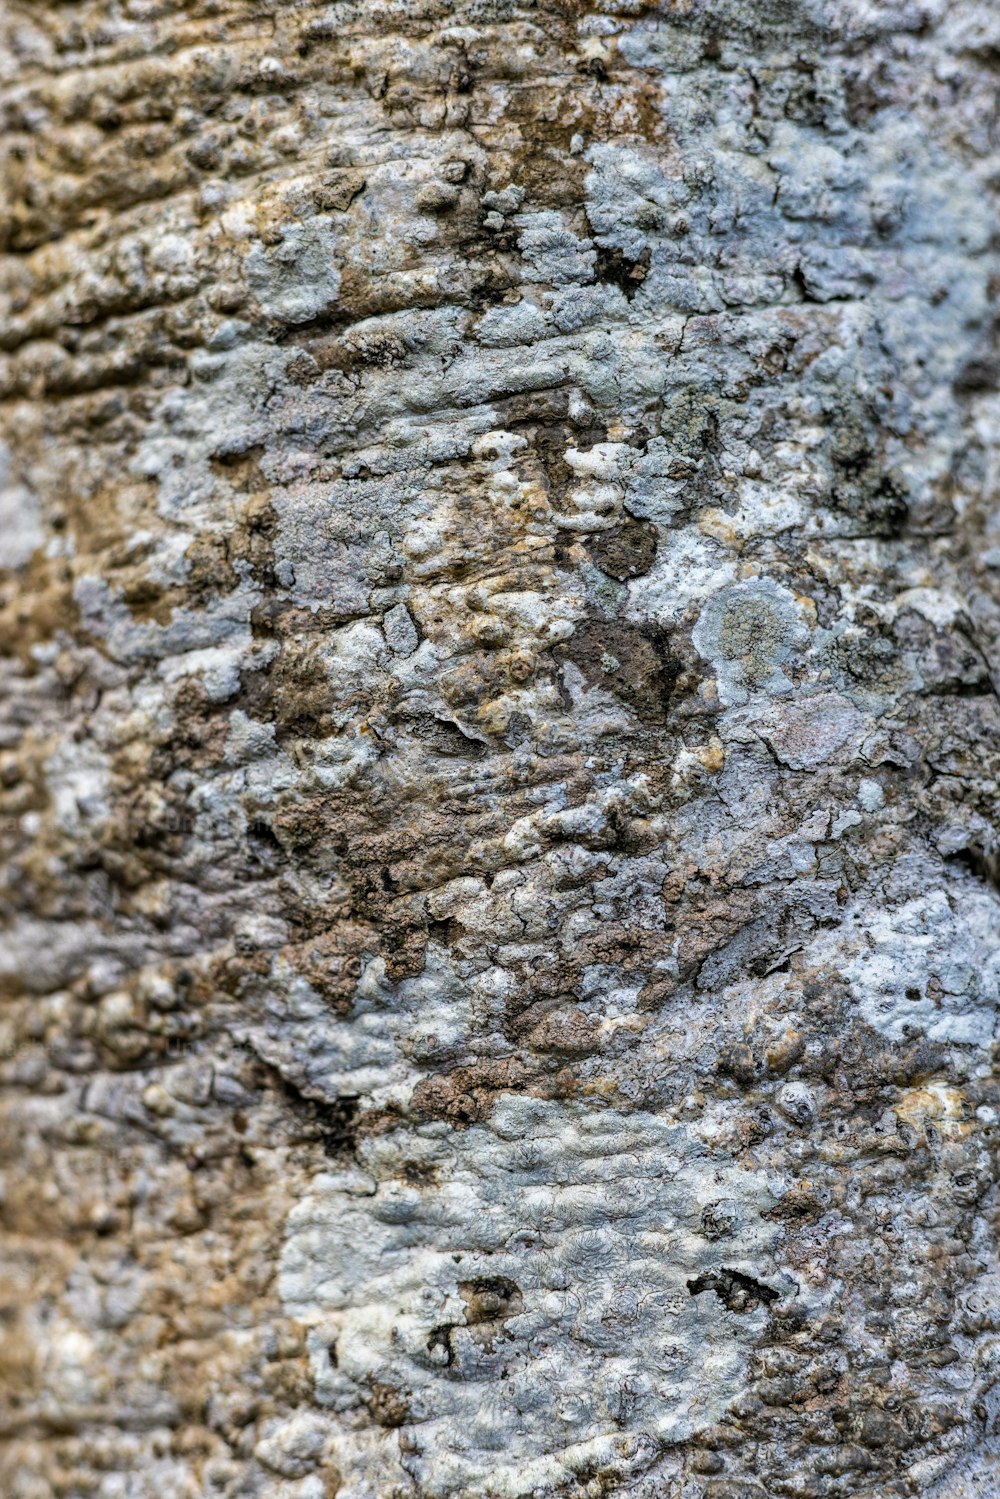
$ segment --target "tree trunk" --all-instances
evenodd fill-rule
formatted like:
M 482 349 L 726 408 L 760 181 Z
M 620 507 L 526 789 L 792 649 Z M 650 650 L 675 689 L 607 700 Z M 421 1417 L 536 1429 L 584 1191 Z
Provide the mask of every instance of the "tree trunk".
M 5 0 L 0 65 L 4 153 L 0 588 L 4 1238 L 0 1491 L 11 1499 L 599 1499 L 869 1499 L 1000 1496 L 1000 1309 L 994 1036 L 1000 984 L 998 359 L 995 345 L 998 9 L 988 0 L 407 0 L 269 4 L 220 0 Z

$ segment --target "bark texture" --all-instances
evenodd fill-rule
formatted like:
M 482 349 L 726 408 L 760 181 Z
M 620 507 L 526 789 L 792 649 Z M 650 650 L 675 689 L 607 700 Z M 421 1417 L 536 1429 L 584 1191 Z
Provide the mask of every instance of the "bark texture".
M 1000 1493 L 1000 1300 L 994 1051 L 1000 980 L 997 807 L 1000 772 L 1000 366 L 994 341 L 1000 12 L 993 0 L 434 0 L 261 4 L 248 0 L 8 0 L 0 12 L 2 493 L 0 499 L 3 1289 L 0 1490 L 7 1499 L 893 1499 L 987 1499 Z

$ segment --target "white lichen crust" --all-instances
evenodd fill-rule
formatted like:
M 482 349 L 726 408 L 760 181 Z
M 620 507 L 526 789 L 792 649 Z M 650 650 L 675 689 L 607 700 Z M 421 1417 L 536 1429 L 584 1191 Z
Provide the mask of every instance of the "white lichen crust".
M 407 1390 L 405 1420 L 419 1422 L 422 1438 L 411 1462 L 386 1462 L 384 1441 L 367 1425 L 335 1439 L 345 1494 L 370 1495 L 410 1474 L 426 1495 L 527 1495 L 637 1451 L 649 1456 L 654 1442 L 675 1443 L 714 1422 L 743 1390 L 750 1351 L 762 1332 L 768 1304 L 794 1289 L 770 1255 L 781 1230 L 761 1215 L 775 1205 L 766 1181 L 709 1158 L 693 1159 L 686 1131 L 651 1115 L 506 1096 L 496 1104 L 489 1123 L 458 1132 L 439 1122 L 367 1142 L 354 1173 L 322 1174 L 291 1215 L 278 1286 L 286 1308 L 306 1325 L 322 1328 L 325 1354 L 315 1365 L 320 1402 L 344 1413 L 358 1406 L 358 1392 L 377 1387 Z M 719 1203 L 725 1203 L 724 1237 L 705 1233 Z M 733 1318 L 721 1293 L 745 1314 Z M 400 1151 L 408 1157 L 400 1180 Z
M 183 0 L 0 0 L 0 1221 L 0 1495 L 15 1499 L 990 1499 L 1000 1496 L 997 1009 L 1000 1002 L 1000 358 L 996 349 L 999 13 L 991 0 Z

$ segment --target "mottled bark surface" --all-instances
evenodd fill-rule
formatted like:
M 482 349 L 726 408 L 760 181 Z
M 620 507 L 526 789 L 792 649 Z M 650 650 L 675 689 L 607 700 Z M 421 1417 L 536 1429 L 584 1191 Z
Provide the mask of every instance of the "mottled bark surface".
M 503 0 L 258 4 L 250 0 L 6 0 L 1 26 L 0 686 L 2 1226 L 0 1493 L 11 1499 L 502 1499 L 623 1494 L 631 1499 L 987 1499 L 1000 1493 L 1000 1307 L 994 1046 L 1000 955 L 996 806 L 1000 773 L 1000 372 L 994 330 L 1000 12 L 992 0 Z

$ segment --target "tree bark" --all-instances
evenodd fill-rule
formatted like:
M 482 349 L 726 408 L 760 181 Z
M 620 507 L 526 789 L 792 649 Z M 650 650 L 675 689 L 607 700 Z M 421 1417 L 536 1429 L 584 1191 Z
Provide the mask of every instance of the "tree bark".
M 355 3 L 6 2 L 0 14 L 3 125 L 0 770 L 4 1304 L 0 1313 L 0 1491 L 11 1499 L 505 1499 L 622 1494 L 634 1499 L 987 1499 L 1000 1494 L 1000 1276 L 996 1250 L 1000 551 L 996 213 L 1000 18 L 990 0 L 359 0 Z

